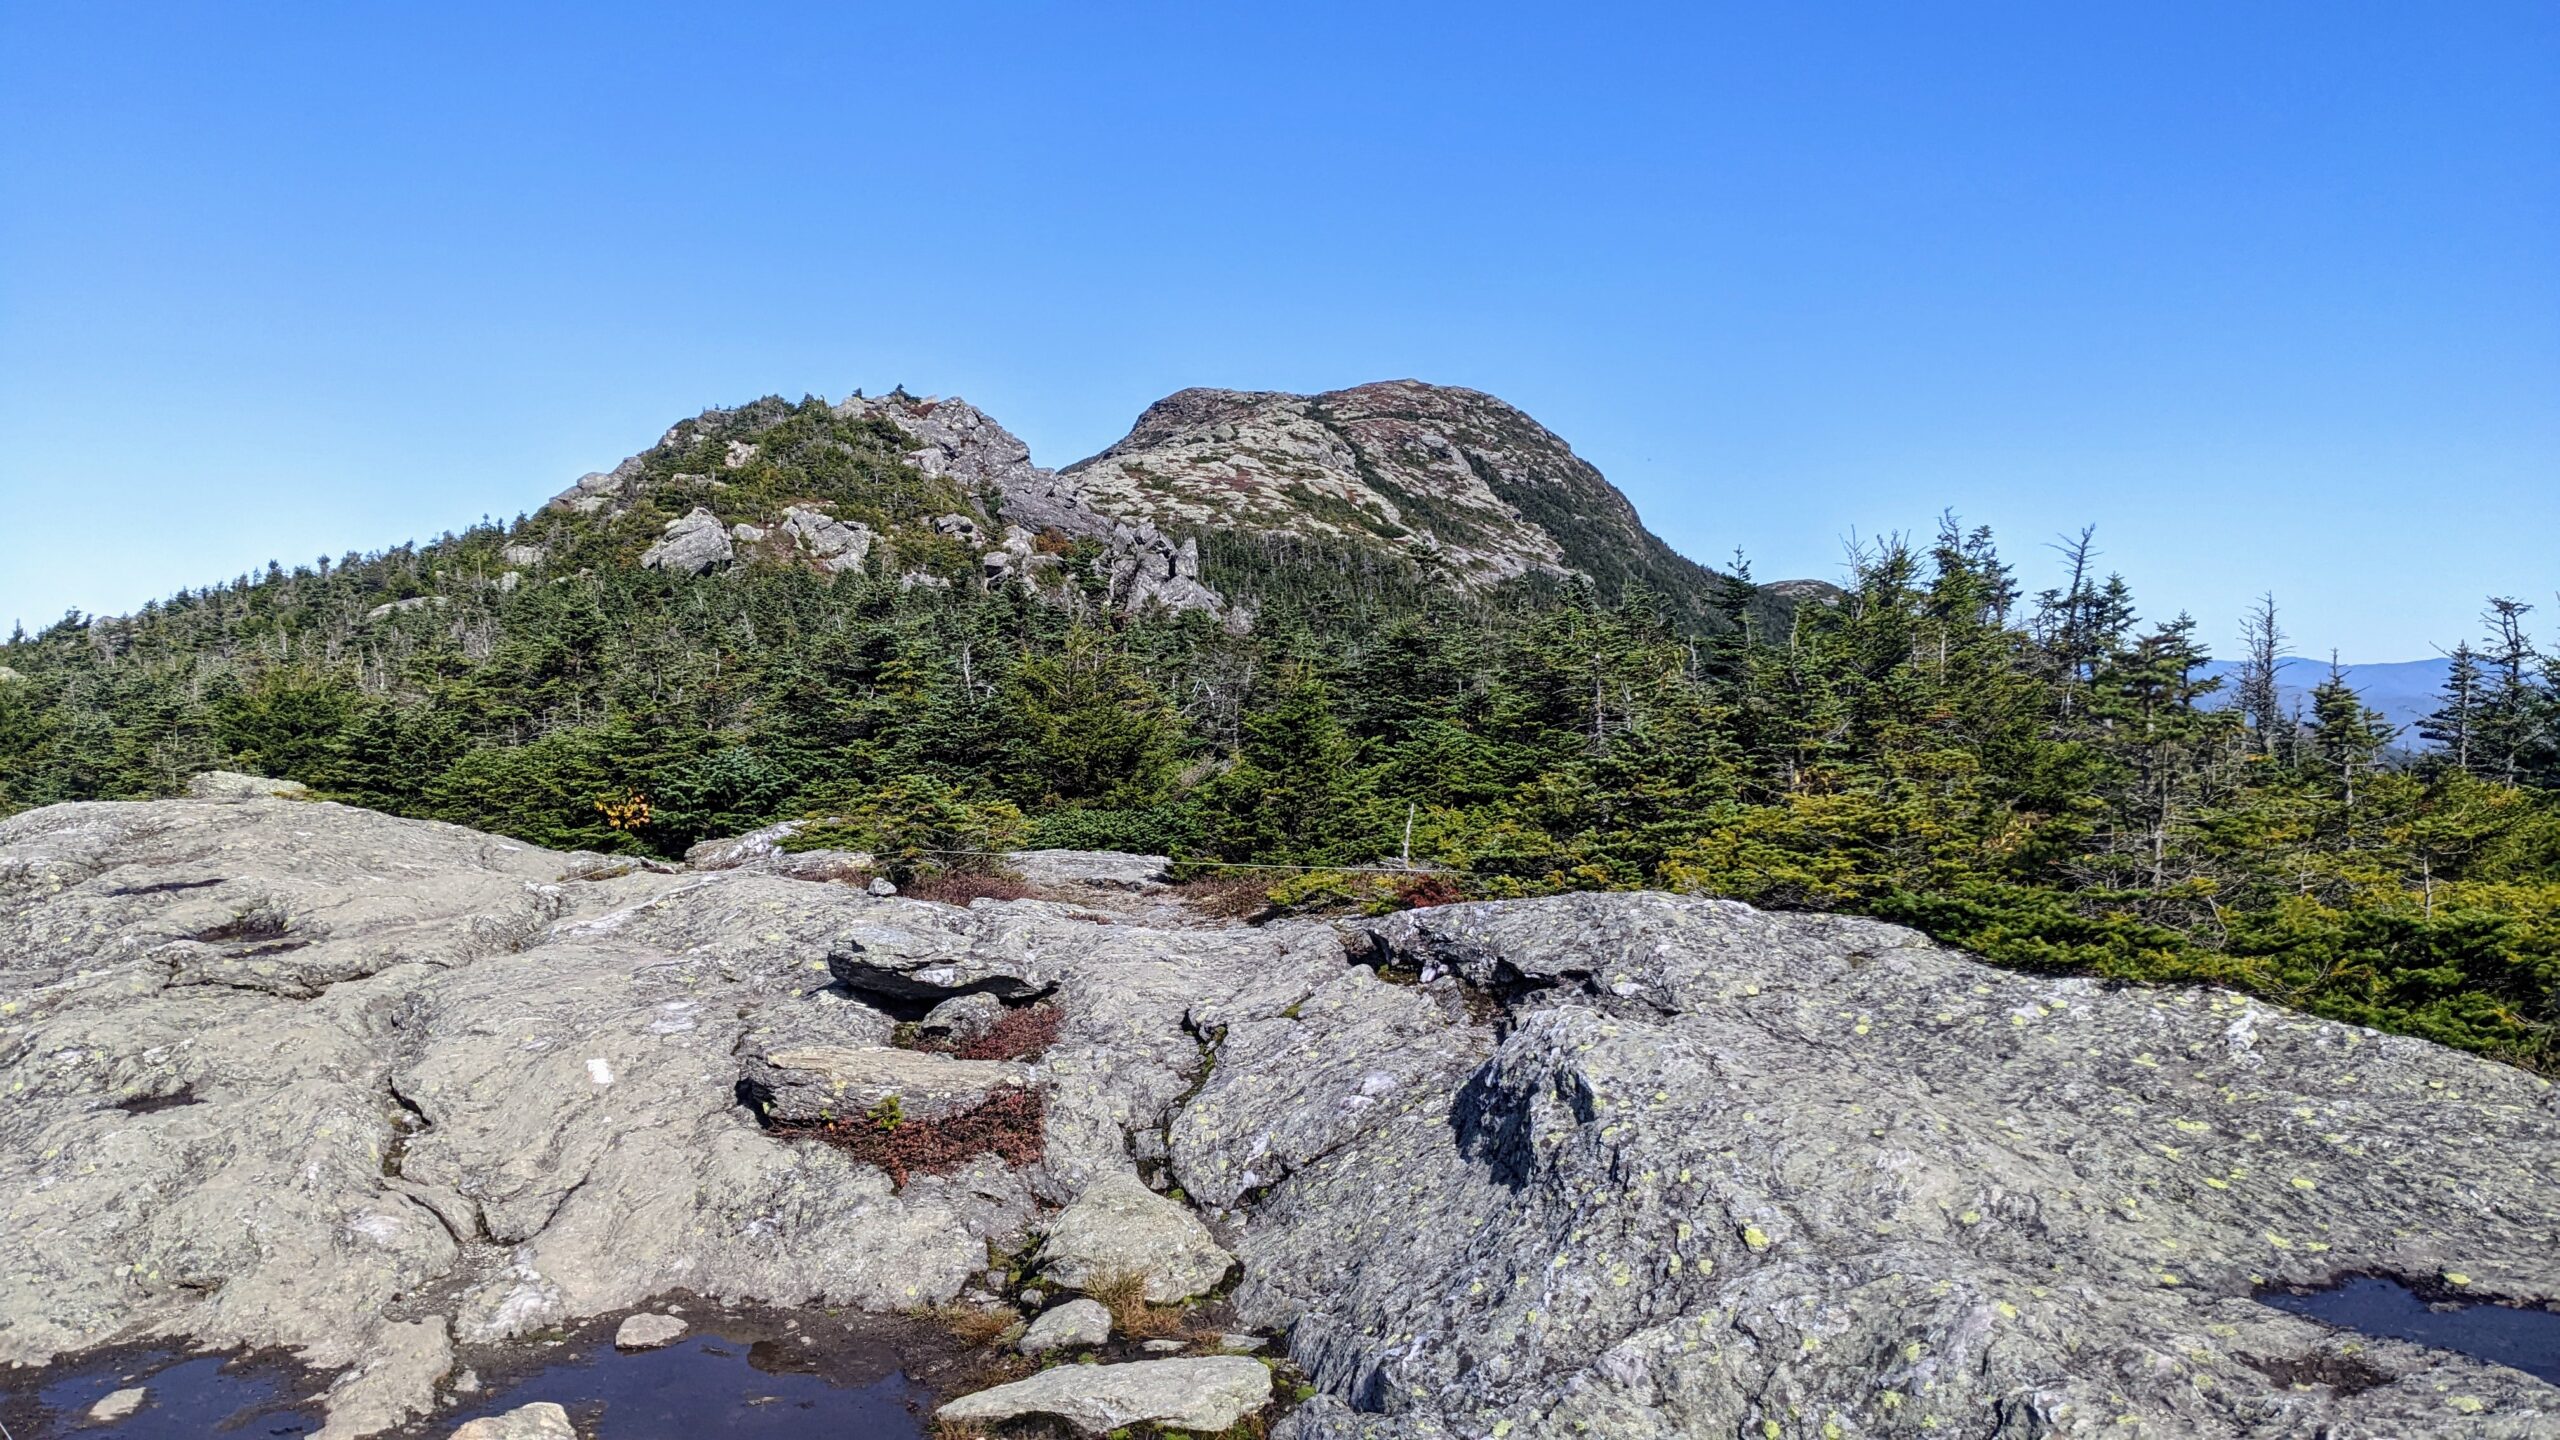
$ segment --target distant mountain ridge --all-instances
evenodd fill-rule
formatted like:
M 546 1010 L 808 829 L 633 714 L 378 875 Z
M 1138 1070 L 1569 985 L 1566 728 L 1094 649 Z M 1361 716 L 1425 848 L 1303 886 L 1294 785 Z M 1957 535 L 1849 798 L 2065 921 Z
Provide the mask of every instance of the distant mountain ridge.
M 2442 656 L 2422 660 L 2344 664 L 2338 667 L 2366 706 L 2381 713 L 2389 723 L 2402 729 L 2399 744 L 2417 748 L 2425 743 L 2415 730 L 2418 723 L 2441 706 L 2441 693 L 2450 670 L 2450 661 Z M 2296 656 L 2283 658 L 2277 666 L 2279 695 L 2286 710 L 2309 714 L 2311 692 L 2328 678 L 2330 662 Z M 2215 706 L 2229 705 L 2241 667 L 2238 661 L 2215 661 L 2205 671 L 2226 680 L 2224 688 L 2210 699 Z

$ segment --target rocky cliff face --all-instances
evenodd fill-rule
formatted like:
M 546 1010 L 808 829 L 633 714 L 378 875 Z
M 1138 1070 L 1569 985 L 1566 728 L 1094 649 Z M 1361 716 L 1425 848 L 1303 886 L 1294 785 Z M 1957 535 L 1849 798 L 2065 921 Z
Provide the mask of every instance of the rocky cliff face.
M 1167 527 L 1311 536 L 1400 555 L 1442 582 L 1475 589 L 1527 576 L 1590 577 L 1611 597 L 1628 582 L 1642 582 L 1696 615 L 1713 573 L 1678 555 L 1646 529 L 1629 500 L 1559 438 L 1525 413 L 1484 392 L 1408 380 L 1376 383 L 1312 396 L 1205 389 L 1185 390 L 1152 405 L 1120 443 L 1062 472 L 1089 504 Z
M 1292 1436 L 2539 1436 L 2560 1425 L 2560 1389 L 2475 1359 L 2331 1331 L 2251 1299 L 2258 1287 L 2368 1272 L 2525 1304 L 2560 1301 L 2560 1129 L 2548 1084 L 2493 1063 L 2207 991 L 2150 990 L 1998 972 L 1892 926 L 1651 894 L 1456 906 L 1347 927 L 1207 928 L 1126 889 L 1129 863 L 1039 866 L 1061 885 L 1090 868 L 1118 913 L 1067 897 L 951 908 L 793 876 L 835 873 L 743 847 L 705 854 L 711 870 L 643 869 L 227 783 L 188 801 L 53 806 L 0 825 L 0 1360 L 28 1366 L 137 1336 L 293 1349 L 341 1377 L 327 1395 L 333 1440 L 441 1406 L 475 1349 L 679 1290 L 793 1306 L 895 1310 L 1024 1281 L 986 1273 L 990 1250 L 1031 1257 L 1030 1286 L 1072 1286 L 1075 1214 L 1169 1213 L 1094 1227 L 1118 1266 L 1164 1270 L 1167 1296 L 1194 1293 L 1234 1260 L 1236 1319 L 1282 1340 L 1318 1391 L 1283 1422 Z M 1042 1018 L 1055 1036 L 995 1064 L 900 1049 L 900 1018 L 963 1009 Z M 871 1151 L 792 1135 L 846 1121 Z M 1141 1181 L 1188 1196 L 1191 1219 Z M 1145 1378 L 1086 1366 L 1095 1385 Z

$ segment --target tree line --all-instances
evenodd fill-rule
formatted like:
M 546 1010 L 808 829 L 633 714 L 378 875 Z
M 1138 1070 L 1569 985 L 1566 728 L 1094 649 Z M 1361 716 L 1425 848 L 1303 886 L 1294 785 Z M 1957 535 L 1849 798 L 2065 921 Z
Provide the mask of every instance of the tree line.
M 641 570 L 591 536 L 581 564 L 502 579 L 533 522 L 486 524 L 430 544 L 247 576 L 109 621 L 73 616 L 0 652 L 0 813 L 59 801 L 173 795 L 194 772 L 227 767 L 301 781 L 331 799 L 485 828 L 548 846 L 660 855 L 786 817 L 815 818 L 814 840 L 868 846 L 906 867 L 950 862 L 936 852 L 1056 844 L 1314 867 L 1274 878 L 1281 908 L 1653 886 L 1899 920 L 2007 965 L 2136 981 L 2202 981 L 2551 1069 L 2560 1058 L 2560 677 L 2530 636 L 2531 606 L 2492 600 L 2481 640 L 2457 647 L 2443 704 L 2414 737 L 2399 736 L 2334 673 L 2297 714 L 2274 685 L 2285 636 L 2271 601 L 2241 626 L 2241 672 L 2226 694 L 2194 620 L 2144 620 L 2123 577 L 2097 574 L 2086 534 L 2064 544 L 2061 582 L 2030 596 L 1985 531 L 1958 526 L 1860 549 L 1836 601 L 1779 604 L 1738 570 L 1717 582 L 1708 625 L 1646 590 L 1555 586 L 1472 595 L 1224 540 L 1210 578 L 1258 612 L 1246 635 L 1198 615 L 1115 618 L 1106 607 L 975 586 L 757 564 L 694 580 Z M 1430 884 L 1353 871 L 1408 851 Z

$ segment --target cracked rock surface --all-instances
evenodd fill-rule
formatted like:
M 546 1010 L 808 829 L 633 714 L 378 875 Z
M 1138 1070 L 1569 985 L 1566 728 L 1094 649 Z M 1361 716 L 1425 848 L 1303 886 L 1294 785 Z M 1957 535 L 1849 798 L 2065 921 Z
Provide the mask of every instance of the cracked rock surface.
M 451 1402 L 456 1350 L 636 1308 L 663 1294 L 886 1311 L 943 1301 L 1101 1195 L 1180 1221 L 1177 1250 L 1232 1276 L 1234 1324 L 1274 1336 L 1319 1392 L 1280 1423 L 1298 1440 L 1346 1436 L 2533 1436 L 2560 1429 L 2560 1388 L 2459 1355 L 2333 1331 L 2250 1299 L 2257 1288 L 2376 1272 L 2447 1295 L 2560 1300 L 2560 1119 L 2547 1083 L 2493 1063 L 2208 991 L 2124 987 L 1993 970 L 1890 925 L 1648 894 L 1450 906 L 1347 927 L 1205 928 L 1046 900 L 941 907 L 770 870 L 635 866 L 223 783 L 196 800 L 55 806 L 0 822 L 0 1362 L 31 1366 L 118 1341 L 288 1348 L 327 1371 L 331 1440 L 384 1431 Z M 960 1157 L 903 1185 L 840 1148 L 767 1130 L 744 1099 L 799 1086 L 817 1114 L 840 1113 L 836 1086 L 866 1111 L 891 1092 L 917 1117 L 1000 1084 L 1039 1091 L 1043 1158 Z M 1020 1062 L 960 1062 L 894 1048 L 898 1027 L 951 1004 L 1056 1007 L 1055 1043 Z

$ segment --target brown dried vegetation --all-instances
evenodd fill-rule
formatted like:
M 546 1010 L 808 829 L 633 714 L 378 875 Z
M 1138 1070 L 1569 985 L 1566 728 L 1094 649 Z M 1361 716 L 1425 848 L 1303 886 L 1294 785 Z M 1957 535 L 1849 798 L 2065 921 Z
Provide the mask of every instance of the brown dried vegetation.
M 1186 1314 L 1180 1306 L 1151 1304 L 1145 1297 L 1146 1277 L 1135 1271 L 1118 1271 L 1097 1276 L 1081 1287 L 1084 1294 L 1110 1310 L 1116 1333 L 1131 1340 L 1170 1337 L 1186 1330 Z
M 1044 1098 L 1034 1089 L 1005 1089 L 969 1110 L 935 1120 L 901 1120 L 885 1124 L 873 1116 L 852 1116 L 821 1124 L 790 1127 L 793 1132 L 826 1141 L 882 1168 L 902 1188 L 912 1174 L 947 1174 L 978 1155 L 993 1154 L 1010 1166 L 1035 1164 L 1043 1155 Z

